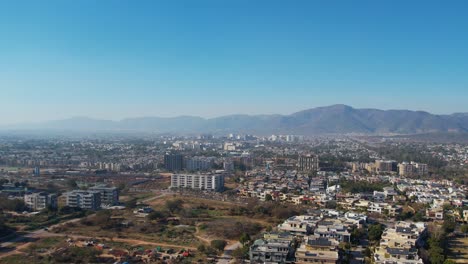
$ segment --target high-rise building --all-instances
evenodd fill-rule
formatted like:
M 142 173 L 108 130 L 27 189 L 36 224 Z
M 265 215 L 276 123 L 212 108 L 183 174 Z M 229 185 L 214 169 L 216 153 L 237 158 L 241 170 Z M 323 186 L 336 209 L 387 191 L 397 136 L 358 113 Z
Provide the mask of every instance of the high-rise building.
M 405 162 L 403 162 L 399 164 L 398 165 L 399 176 L 418 175 L 423 175 L 428 173 L 428 168 L 427 164 L 414 162 L 409 162 L 411 163 Z
M 164 164 L 166 169 L 170 171 L 181 171 L 183 168 L 183 156 L 180 154 L 166 154 L 164 157 Z
M 375 168 L 376 172 L 389 172 L 396 171 L 397 169 L 397 162 L 393 160 L 376 160 L 375 163 Z
M 214 161 L 214 159 L 209 157 L 193 157 L 184 160 L 184 166 L 187 171 L 193 171 L 208 170 L 212 168 Z
M 72 207 L 76 207 L 84 209 L 95 210 L 96 210 L 100 209 L 101 205 L 101 192 L 97 191 L 75 190 L 70 192 L 65 193 L 66 199 L 66 205 Z
M 35 167 L 33 171 L 34 176 L 40 176 L 40 168 L 39 167 Z
M 27 206 L 31 209 L 35 211 L 39 211 L 48 208 L 46 207 L 57 208 L 57 196 L 54 194 L 50 194 L 46 192 L 39 192 L 41 193 L 36 193 L 26 194 L 24 197 L 24 201 Z
M 187 188 L 204 190 L 215 191 L 224 191 L 224 175 L 202 174 L 173 174 L 171 177 L 171 188 Z
M 303 155 L 299 156 L 298 165 L 298 167 L 299 171 L 306 172 L 311 172 L 318 171 L 319 169 L 319 159 L 317 155 L 309 154 L 305 155 Z

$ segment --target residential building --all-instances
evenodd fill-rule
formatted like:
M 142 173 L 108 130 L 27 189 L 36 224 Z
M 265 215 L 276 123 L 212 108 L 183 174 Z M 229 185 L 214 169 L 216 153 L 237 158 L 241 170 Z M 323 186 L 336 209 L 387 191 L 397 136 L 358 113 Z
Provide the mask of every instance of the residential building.
M 291 241 L 279 240 L 271 240 L 259 239 L 254 242 L 250 248 L 249 254 L 250 258 L 250 263 L 266 263 L 271 264 L 278 263 L 289 263 L 291 259 L 292 255 Z
M 423 175 L 428 173 L 428 168 L 427 164 L 413 162 L 407 163 L 409 162 L 403 162 L 399 164 L 398 165 L 399 176 L 418 175 Z
M 172 171 L 181 171 L 183 168 L 183 161 L 184 159 L 182 155 L 180 154 L 166 154 L 164 157 L 164 165 L 167 170 Z
M 98 191 L 75 190 L 70 192 L 65 193 L 66 199 L 66 205 L 72 207 L 76 207 L 84 209 L 95 210 L 100 209 L 101 205 L 101 193 L 102 192 Z
M 299 156 L 298 165 L 298 170 L 304 172 L 315 172 L 319 170 L 319 159 L 317 155 L 309 154 L 305 155 L 303 155 Z
M 375 167 L 375 172 L 379 173 L 380 172 L 389 172 L 396 171 L 397 169 L 397 162 L 393 160 L 376 160 L 375 162 L 374 169 Z
M 324 219 L 318 223 L 313 231 L 313 236 L 319 238 L 330 238 L 335 239 L 340 242 L 350 242 L 351 234 L 349 231 L 347 226 L 343 225 L 341 221 L 337 219 Z
M 288 232 L 294 235 L 299 236 L 306 236 L 312 233 L 313 228 L 316 224 L 322 218 L 314 216 L 301 215 L 299 216 L 295 216 L 291 217 L 286 220 L 282 224 L 278 225 L 278 229 L 282 232 Z
M 386 264 L 390 263 L 399 264 L 422 264 L 423 262 L 420 257 L 419 259 L 417 247 L 422 245 L 422 236 L 426 231 L 426 225 L 423 223 L 414 223 L 401 221 L 396 223 L 395 227 L 385 229 L 378 247 L 376 247 L 374 255 L 374 262 L 378 264 Z
M 306 263 L 338 263 L 340 258 L 338 248 L 339 242 L 332 238 L 314 237 L 307 237 L 297 250 L 296 249 L 295 256 L 295 263 L 299 264 Z
M 209 170 L 213 167 L 214 160 L 213 158 L 203 157 L 194 157 L 192 158 L 184 159 L 184 168 L 188 171 L 204 171 Z
M 215 174 L 173 174 L 171 177 L 171 188 L 187 188 L 204 190 L 215 191 L 219 192 L 224 190 L 224 176 Z
M 53 208 L 57 208 L 57 196 L 54 194 L 50 194 L 46 192 L 42 192 L 38 193 L 34 193 L 26 194 L 24 197 L 24 201 L 25 203 L 31 210 L 38 211 L 45 209 L 49 207 Z
M 98 186 L 94 186 L 94 187 L 89 188 L 89 190 L 101 192 L 100 193 L 101 204 L 106 205 L 115 205 L 119 203 L 119 189 L 115 187 Z

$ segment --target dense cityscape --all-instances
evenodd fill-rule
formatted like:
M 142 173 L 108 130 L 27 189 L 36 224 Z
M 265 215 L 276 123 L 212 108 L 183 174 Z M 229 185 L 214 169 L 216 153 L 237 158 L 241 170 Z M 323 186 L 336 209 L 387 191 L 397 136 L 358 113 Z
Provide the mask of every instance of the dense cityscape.
M 466 259 L 467 255 L 462 245 L 468 231 L 468 202 L 466 180 L 468 165 L 468 145 L 448 143 L 425 143 L 396 138 L 357 136 L 327 136 L 307 137 L 295 135 L 256 136 L 243 134 L 183 136 L 130 136 L 116 133 L 105 136 L 74 138 L 63 136 L 2 136 L 0 140 L 1 221 L 3 237 L 1 259 L 7 263 L 23 257 L 35 262 L 164 263 L 243 263 L 427 263 L 446 263 L 452 259 Z

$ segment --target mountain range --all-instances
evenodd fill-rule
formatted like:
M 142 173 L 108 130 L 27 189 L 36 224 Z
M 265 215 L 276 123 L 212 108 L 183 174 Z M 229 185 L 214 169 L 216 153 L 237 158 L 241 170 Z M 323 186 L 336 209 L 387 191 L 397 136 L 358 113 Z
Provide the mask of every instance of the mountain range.
M 371 134 L 408 134 L 442 132 L 468 132 L 468 113 L 457 113 L 449 115 L 437 115 L 422 111 L 365 109 L 358 109 L 345 105 L 334 105 L 323 107 L 314 108 L 287 115 L 231 115 L 214 118 L 206 118 L 191 116 L 182 116 L 170 118 L 152 117 L 129 118 L 118 121 L 91 119 L 86 117 L 81 117 L 31 124 L 25 124 L 1 127 L 5 130 L 61 130 L 84 131 L 149 131 L 159 133 L 241 133 L 264 134 L 295 134 L 300 135 L 356 133 Z

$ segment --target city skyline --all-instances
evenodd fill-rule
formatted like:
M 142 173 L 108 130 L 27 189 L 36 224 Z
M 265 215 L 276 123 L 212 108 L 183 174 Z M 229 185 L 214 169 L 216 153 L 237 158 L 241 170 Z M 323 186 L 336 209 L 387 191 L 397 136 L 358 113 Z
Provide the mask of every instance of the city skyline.
M 115 120 L 134 117 L 151 116 L 171 117 L 183 115 L 201 116 L 208 118 L 232 114 L 289 114 L 306 109 L 336 104 L 344 104 L 359 108 L 423 110 L 435 114 L 448 114 L 468 111 L 468 76 L 468 36 L 463 33 L 468 25 L 468 19 L 465 15 L 468 5 L 463 1 L 452 1 L 448 4 L 437 1 L 417 1 L 409 3 L 404 1 L 340 3 L 298 1 L 293 5 L 278 1 L 235 1 L 230 2 L 202 1 L 141 2 L 85 1 L 70 2 L 56 1 L 41 2 L 28 1 L 21 3 L 0 3 L 0 33 L 3 40 L 0 45 L 0 111 L 5 114 L 0 117 L 0 125 L 57 120 L 78 116 Z

